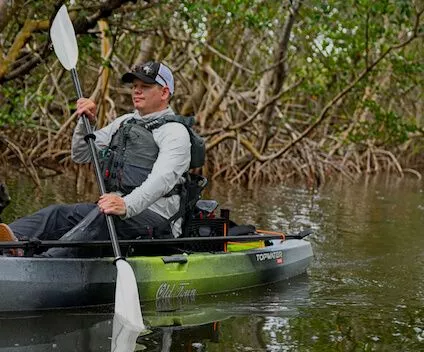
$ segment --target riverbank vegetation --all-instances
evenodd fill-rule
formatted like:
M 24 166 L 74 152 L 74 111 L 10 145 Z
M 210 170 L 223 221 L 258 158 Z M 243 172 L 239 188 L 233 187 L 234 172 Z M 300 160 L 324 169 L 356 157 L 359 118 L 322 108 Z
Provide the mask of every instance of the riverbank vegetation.
M 288 180 L 300 180 L 314 186 L 339 173 L 352 180 L 365 173 L 393 172 L 401 176 L 409 172 L 419 179 L 424 169 L 424 106 L 423 93 L 424 5 L 421 1 L 387 0 L 296 0 L 272 1 L 250 0 L 198 0 L 105 1 L 91 0 L 67 5 L 76 30 L 79 48 L 78 70 L 86 97 L 90 96 L 98 102 L 98 128 L 131 109 L 130 90 L 120 82 L 120 77 L 135 64 L 151 60 L 162 60 L 174 70 L 177 90 L 171 106 L 183 115 L 196 115 L 197 129 L 207 142 L 207 163 L 202 172 L 212 179 L 219 178 L 234 183 L 282 182 Z M 83 178 L 90 173 L 83 167 L 74 165 L 70 159 L 70 141 L 75 121 L 75 95 L 70 77 L 57 60 L 51 47 L 48 30 L 55 13 L 64 1 L 47 1 L 0 0 L 0 162 L 4 165 L 16 165 L 29 174 L 38 185 L 41 177 L 71 171 Z

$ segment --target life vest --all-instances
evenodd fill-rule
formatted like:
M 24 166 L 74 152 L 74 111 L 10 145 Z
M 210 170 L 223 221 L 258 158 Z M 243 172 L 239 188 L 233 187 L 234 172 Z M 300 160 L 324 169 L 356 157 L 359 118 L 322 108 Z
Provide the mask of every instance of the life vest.
M 199 136 L 191 129 L 194 119 L 175 115 L 166 115 L 152 121 L 146 122 L 142 120 L 133 118 L 122 123 L 113 136 L 108 147 L 99 152 L 100 163 L 107 192 L 114 192 L 118 191 L 124 194 L 128 194 L 135 188 L 141 185 L 147 178 L 151 171 L 159 153 L 159 149 L 154 140 L 151 130 L 159 127 L 168 122 L 177 122 L 183 124 L 189 132 L 191 144 L 191 159 L 190 168 L 195 168 L 203 166 L 205 157 L 205 147 L 203 139 Z M 181 185 L 176 185 L 166 196 L 170 196 L 181 192 Z
M 150 131 L 161 126 L 166 123 L 171 122 L 177 122 L 183 124 L 186 128 L 189 134 L 191 145 L 191 152 L 190 169 L 202 167 L 204 165 L 206 152 L 204 139 L 195 132 L 192 128 L 195 122 L 195 117 L 185 117 L 178 115 L 165 115 L 149 122 L 143 124 Z
M 151 132 L 138 123 L 136 119 L 131 119 L 122 124 L 114 134 L 108 147 L 99 152 L 100 163 L 107 192 L 112 192 L 121 191 L 124 195 L 129 193 L 135 188 L 139 186 L 146 180 L 152 169 L 158 155 L 159 149 L 154 140 Z

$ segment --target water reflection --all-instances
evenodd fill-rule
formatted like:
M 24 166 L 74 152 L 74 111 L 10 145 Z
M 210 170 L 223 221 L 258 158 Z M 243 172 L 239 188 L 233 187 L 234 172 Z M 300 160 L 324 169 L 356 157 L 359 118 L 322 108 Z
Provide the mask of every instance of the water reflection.
M 144 319 L 150 330 L 137 338 L 135 345 L 135 337 L 123 334 L 117 341 L 116 351 L 127 351 L 140 350 L 168 352 L 169 351 L 203 351 L 205 347 L 211 344 L 215 346 L 231 346 L 235 344 L 244 344 L 251 347 L 256 346 L 255 351 L 259 351 L 266 347 L 264 338 L 260 336 L 264 326 L 270 327 L 263 315 L 276 319 L 293 317 L 299 314 L 299 308 L 308 304 L 308 277 L 304 275 L 291 281 L 263 288 L 250 289 L 236 293 L 201 297 L 195 303 L 179 305 L 177 310 L 157 312 L 155 303 L 145 304 L 143 308 Z M 85 310 L 77 311 L 73 310 L 27 314 L 1 314 L 0 319 L 0 351 L 79 351 L 83 352 L 111 350 L 112 330 L 116 328 L 113 321 L 111 307 L 104 307 L 103 311 Z M 245 329 L 246 327 L 258 329 L 254 334 L 247 334 L 251 337 L 238 333 L 238 329 Z M 277 326 L 272 333 L 276 333 Z
M 139 338 L 136 348 L 152 351 L 166 349 L 173 351 L 249 351 L 417 351 L 424 350 L 424 270 L 424 197 L 423 184 L 411 178 L 381 177 L 365 179 L 357 184 L 340 181 L 325 185 L 318 191 L 306 190 L 298 186 L 262 186 L 252 190 L 215 183 L 208 190 L 208 197 L 217 199 L 223 207 L 230 208 L 234 219 L 241 223 L 256 223 L 262 228 L 296 233 L 304 227 L 311 227 L 315 232 L 310 238 L 313 244 L 315 257 L 307 276 L 278 286 L 264 287 L 256 290 L 209 297 L 203 301 L 144 306 L 143 314 L 153 333 Z M 109 351 L 112 328 L 111 313 L 72 315 L 66 312 L 58 312 L 52 322 L 48 316 L 0 319 L 0 351 Z M 38 198 L 33 195 L 33 187 L 19 181 L 7 182 L 11 189 L 12 205 L 3 216 L 9 219 L 59 200 L 65 200 L 62 189 L 74 190 L 72 183 L 46 183 L 46 195 Z M 95 192 L 80 196 L 69 190 L 66 202 L 94 198 Z
M 108 313 L 97 313 L 77 312 L 73 313 L 65 312 L 54 312 L 52 313 L 34 313 L 25 315 L 21 314 L 9 314 L 0 316 L 0 351 L 12 351 L 16 352 L 33 351 L 79 351 L 109 351 L 110 347 L 111 315 Z

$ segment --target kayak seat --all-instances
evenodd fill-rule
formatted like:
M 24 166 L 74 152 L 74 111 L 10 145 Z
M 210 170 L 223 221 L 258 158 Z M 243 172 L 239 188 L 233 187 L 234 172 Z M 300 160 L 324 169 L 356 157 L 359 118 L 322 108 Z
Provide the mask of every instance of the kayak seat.
M 227 221 L 226 219 L 217 217 L 213 218 L 209 218 L 196 218 L 190 219 L 189 223 L 186 226 L 185 237 L 196 238 L 219 237 L 225 235 L 225 230 Z M 190 243 L 184 244 L 183 248 L 185 251 L 202 252 L 220 252 L 224 251 L 224 243 L 217 242 L 199 241 Z

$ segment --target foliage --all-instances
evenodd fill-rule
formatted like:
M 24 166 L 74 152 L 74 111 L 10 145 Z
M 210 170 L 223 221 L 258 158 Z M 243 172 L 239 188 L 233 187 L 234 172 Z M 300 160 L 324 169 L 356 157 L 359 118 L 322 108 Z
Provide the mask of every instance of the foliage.
M 0 106 L 0 125 L 8 125 L 27 124 L 31 123 L 30 117 L 32 113 L 31 108 L 25 101 L 26 96 L 20 93 L 19 90 L 14 88 L 8 85 L 1 88 L 2 99 L 6 102 Z
M 108 113 L 106 121 L 130 109 L 127 89 L 121 87 L 120 76 L 139 59 L 165 60 L 176 71 L 177 89 L 173 105 L 176 110 L 202 118 L 201 131 L 208 139 L 210 156 L 209 161 L 214 174 L 222 172 L 230 154 L 233 158 L 232 165 L 240 165 L 231 176 L 248 169 L 244 163 L 254 157 L 260 164 L 277 152 L 276 145 L 286 145 L 312 125 L 313 131 L 300 139 L 301 149 L 310 144 L 305 138 L 325 147 L 322 152 L 337 149 L 333 155 L 344 155 L 351 149 L 349 145 L 358 143 L 362 145 L 374 144 L 396 153 L 423 131 L 423 96 L 424 66 L 421 53 L 423 49 L 423 10 L 418 2 L 399 0 L 310 0 L 287 0 L 280 2 L 253 0 L 185 0 L 119 1 L 109 2 L 90 0 L 68 6 L 78 32 L 79 58 L 78 67 L 85 95 L 95 91 L 104 70 L 109 71 L 108 92 L 96 94 Z M 48 31 L 42 28 L 31 33 L 6 72 L 0 71 L 0 124 L 25 123 L 56 131 L 70 118 L 66 105 L 74 100 L 75 94 L 68 74 L 64 74 L 51 50 L 46 49 Z M 17 0 L 8 22 L 0 15 L 0 23 L 6 23 L 0 34 L 0 62 L 9 56 L 26 22 L 52 19 L 56 4 L 53 0 L 25 3 Z M 109 25 L 106 35 L 112 48 L 111 55 L 107 58 L 101 55 L 101 34 L 96 21 L 105 17 Z M 224 138 L 215 145 L 215 129 L 221 129 L 221 136 L 231 134 L 231 127 L 253 115 L 257 116 L 239 131 L 234 143 Z M 256 112 L 277 93 L 285 89 L 289 90 L 270 105 L 268 111 Z M 34 58 L 38 58 L 34 68 L 18 71 Z M 308 158 L 303 156 L 295 163 L 308 164 Z M 300 156 L 292 145 L 294 159 Z M 245 136 L 246 142 L 242 143 L 239 136 Z M 101 10 L 105 16 L 96 17 Z M 293 14 L 292 28 L 289 20 Z
M 375 145 L 384 146 L 391 146 L 400 144 L 406 142 L 408 139 L 408 134 L 417 130 L 417 128 L 415 124 L 404 120 L 393 111 L 385 111 L 383 107 L 377 104 L 375 101 L 368 100 L 364 102 L 364 107 L 368 108 L 372 113 L 374 118 L 368 121 L 360 122 L 358 128 L 350 135 L 350 139 L 354 142 L 357 143 L 369 140 L 373 140 Z

